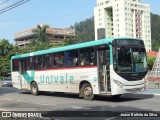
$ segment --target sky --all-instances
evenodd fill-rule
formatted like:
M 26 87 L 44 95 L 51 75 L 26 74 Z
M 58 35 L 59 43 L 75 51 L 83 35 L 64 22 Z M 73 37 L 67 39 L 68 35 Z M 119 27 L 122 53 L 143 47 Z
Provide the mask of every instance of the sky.
M 94 12 L 94 8 L 96 5 L 96 0 L 30 0 L 30 1 L 13 9 L 8 11 L 1 14 L 0 15 L 0 40 L 3 39 L 8 39 L 10 43 L 15 44 L 14 39 L 14 35 L 15 33 L 36 27 L 37 24 L 48 24 L 53 28 L 67 28 L 76 23 L 84 20 L 93 16 Z M 160 9 L 159 4 L 160 6 L 160 1 L 158 0 L 143 0 L 143 2 L 150 4 L 152 13 L 160 15 Z M 5 7 L 10 4 L 14 3 L 19 0 L 0 0 L 0 6 L 0 11 Z M 3 2 L 7 1 L 6 3 L 2 4 Z

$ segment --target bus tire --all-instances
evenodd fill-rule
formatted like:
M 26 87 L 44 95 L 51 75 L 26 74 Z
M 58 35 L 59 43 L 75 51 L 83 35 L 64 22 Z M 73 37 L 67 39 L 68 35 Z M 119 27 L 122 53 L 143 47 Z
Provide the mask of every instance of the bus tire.
M 94 97 L 93 90 L 90 84 L 86 83 L 84 84 L 83 84 L 81 93 L 82 91 L 81 95 L 82 93 L 82 97 L 86 100 L 93 100 Z
M 36 94 L 37 96 L 39 92 L 37 83 L 35 82 L 34 81 L 31 85 L 31 93 L 36 96 Z

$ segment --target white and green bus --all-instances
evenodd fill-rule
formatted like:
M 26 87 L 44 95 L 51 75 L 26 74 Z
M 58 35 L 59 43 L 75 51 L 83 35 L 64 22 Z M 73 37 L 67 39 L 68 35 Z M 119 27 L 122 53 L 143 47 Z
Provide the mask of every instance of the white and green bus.
M 13 86 L 21 90 L 30 90 L 33 95 L 38 95 L 39 92 L 44 91 L 59 92 L 78 93 L 80 97 L 82 97 L 87 100 L 92 100 L 94 97 L 94 95 L 100 95 L 119 96 L 126 93 L 130 93 L 143 91 L 145 87 L 145 78 L 147 71 L 146 53 L 144 44 L 142 40 L 129 38 L 107 38 L 100 40 L 94 41 L 77 44 L 61 47 L 38 51 L 19 55 L 12 56 L 11 61 L 11 72 L 12 76 Z

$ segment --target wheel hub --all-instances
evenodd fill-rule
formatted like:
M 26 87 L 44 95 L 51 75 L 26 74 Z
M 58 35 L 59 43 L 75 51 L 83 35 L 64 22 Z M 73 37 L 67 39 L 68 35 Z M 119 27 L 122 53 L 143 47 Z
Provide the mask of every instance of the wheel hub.
M 86 87 L 85 90 L 84 94 L 85 92 L 85 96 L 90 96 L 92 92 L 91 88 L 90 87 Z

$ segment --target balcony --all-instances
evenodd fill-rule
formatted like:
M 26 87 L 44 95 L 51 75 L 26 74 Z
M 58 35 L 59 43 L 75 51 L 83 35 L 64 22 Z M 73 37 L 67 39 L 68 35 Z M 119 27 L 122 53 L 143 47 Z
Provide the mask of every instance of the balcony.
M 19 41 L 15 43 L 19 46 L 23 46 L 27 44 L 31 43 L 31 40 L 26 40 L 22 41 Z
M 17 40 L 21 38 L 29 37 L 30 36 L 34 36 L 36 34 L 31 31 L 33 30 L 31 30 L 27 31 L 18 33 L 15 34 L 14 39 Z
M 48 30 L 47 28 L 47 33 L 49 33 L 55 35 L 68 35 L 75 36 L 75 30 L 73 29 L 63 29 L 53 28 L 49 28 Z

